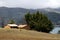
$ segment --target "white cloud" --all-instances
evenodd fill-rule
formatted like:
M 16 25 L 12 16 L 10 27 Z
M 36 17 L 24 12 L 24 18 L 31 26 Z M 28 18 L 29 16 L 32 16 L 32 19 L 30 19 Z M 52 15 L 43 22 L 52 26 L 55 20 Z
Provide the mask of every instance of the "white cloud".
M 48 7 L 55 8 L 60 7 L 60 0 L 0 0 L 0 6 L 4 6 L 11 7 L 17 7 L 30 8 L 44 8 Z
M 0 6 L 5 6 L 5 2 L 1 1 L 0 2 Z

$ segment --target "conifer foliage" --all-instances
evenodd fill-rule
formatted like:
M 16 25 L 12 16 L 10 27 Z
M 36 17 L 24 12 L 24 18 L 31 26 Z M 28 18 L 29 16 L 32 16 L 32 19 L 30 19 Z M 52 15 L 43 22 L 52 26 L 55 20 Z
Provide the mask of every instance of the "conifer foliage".
M 53 28 L 53 24 L 52 23 L 48 18 L 47 16 L 42 13 L 41 14 L 38 10 L 36 13 L 32 13 L 32 15 L 29 11 L 25 16 L 25 19 L 27 24 L 29 25 L 31 30 L 42 31 L 40 32 L 45 32 L 49 33 Z

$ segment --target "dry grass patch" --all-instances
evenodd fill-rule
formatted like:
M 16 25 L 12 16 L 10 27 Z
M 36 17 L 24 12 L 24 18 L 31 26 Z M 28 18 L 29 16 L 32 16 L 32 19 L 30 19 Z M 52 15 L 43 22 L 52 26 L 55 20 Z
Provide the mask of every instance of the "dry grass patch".
M 23 30 L 23 28 L 20 32 L 20 29 L 2 29 L 1 27 L 0 32 L 0 40 L 60 40 L 60 35 L 56 34 L 51 34 L 39 32 L 27 30 Z

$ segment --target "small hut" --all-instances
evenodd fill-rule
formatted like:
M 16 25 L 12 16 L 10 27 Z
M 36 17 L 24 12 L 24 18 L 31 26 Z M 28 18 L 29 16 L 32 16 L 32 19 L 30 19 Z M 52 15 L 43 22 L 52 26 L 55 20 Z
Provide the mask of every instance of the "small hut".
M 3 28 L 18 28 L 18 25 L 16 24 L 8 24 L 8 25 Z
M 23 29 L 29 29 L 29 26 L 26 24 L 21 24 L 23 25 L 19 25 L 18 28 Z

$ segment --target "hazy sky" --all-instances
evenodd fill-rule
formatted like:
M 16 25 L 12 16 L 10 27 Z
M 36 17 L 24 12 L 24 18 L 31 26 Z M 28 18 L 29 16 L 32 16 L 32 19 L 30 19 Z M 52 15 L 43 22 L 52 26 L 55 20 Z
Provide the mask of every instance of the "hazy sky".
M 0 0 L 0 6 L 12 7 L 16 7 L 29 8 L 35 8 L 33 9 L 38 8 L 44 8 L 48 7 L 55 8 L 60 7 L 60 0 Z

